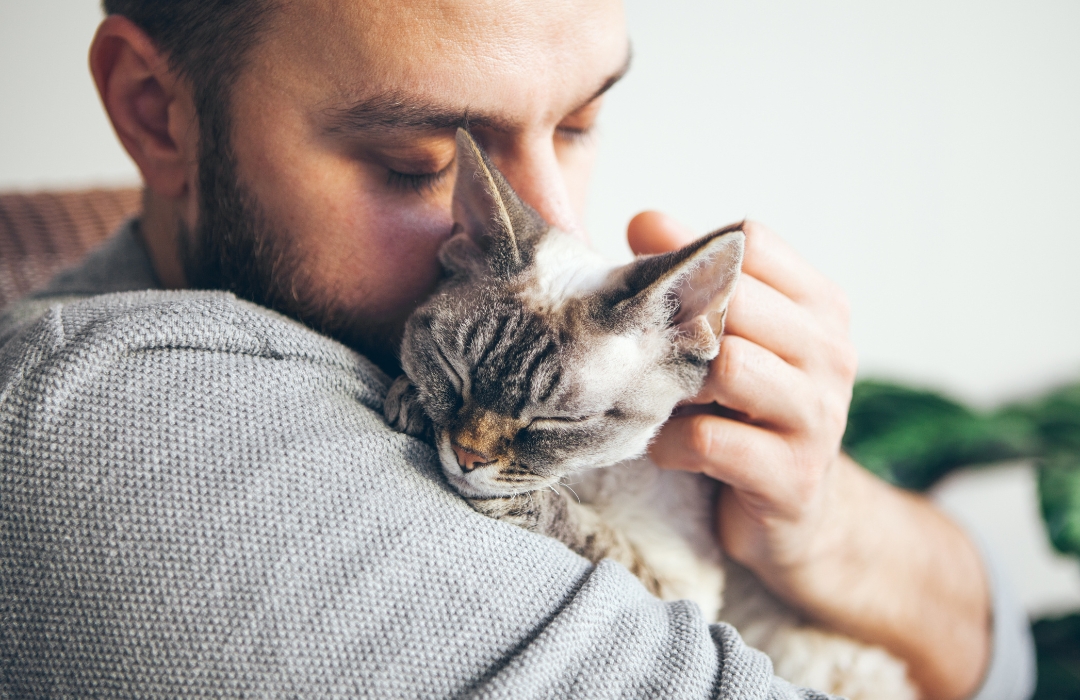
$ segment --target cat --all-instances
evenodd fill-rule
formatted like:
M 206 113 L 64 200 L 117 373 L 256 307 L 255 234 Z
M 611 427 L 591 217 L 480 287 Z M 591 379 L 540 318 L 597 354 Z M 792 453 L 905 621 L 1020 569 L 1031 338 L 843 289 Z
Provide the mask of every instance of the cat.
M 857 700 L 911 700 L 917 696 L 903 663 L 882 650 L 810 625 L 776 598 L 744 568 L 725 560 L 714 533 L 717 482 L 701 475 L 660 469 L 641 455 L 674 408 L 699 392 L 718 349 L 727 307 L 738 282 L 744 246 L 741 224 L 718 230 L 674 252 L 639 258 L 623 266 L 608 264 L 577 237 L 551 227 L 518 196 L 466 130 L 457 131 L 457 176 L 453 197 L 454 231 L 438 252 L 444 274 L 433 295 L 407 319 L 400 351 L 403 374 L 394 381 L 384 404 L 389 424 L 435 445 L 446 479 L 478 512 L 554 538 L 593 562 L 607 557 L 623 564 L 654 594 L 665 600 L 689 599 L 699 605 L 706 620 L 732 623 L 748 643 L 769 654 L 777 674 L 791 682 Z

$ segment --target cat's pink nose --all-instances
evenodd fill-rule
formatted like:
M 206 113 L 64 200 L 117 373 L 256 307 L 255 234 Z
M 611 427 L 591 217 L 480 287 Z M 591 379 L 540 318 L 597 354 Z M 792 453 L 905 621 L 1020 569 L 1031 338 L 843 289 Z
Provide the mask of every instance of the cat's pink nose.
M 489 459 L 483 455 L 471 452 L 453 443 L 452 448 L 456 456 L 457 461 L 462 470 L 467 473 L 477 468 L 492 463 Z

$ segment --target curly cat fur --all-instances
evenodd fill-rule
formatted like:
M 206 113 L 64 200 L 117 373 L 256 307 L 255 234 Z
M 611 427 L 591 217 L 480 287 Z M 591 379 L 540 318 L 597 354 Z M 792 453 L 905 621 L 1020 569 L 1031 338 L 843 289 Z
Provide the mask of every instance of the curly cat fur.
M 598 258 L 579 239 L 551 228 L 517 196 L 468 134 L 458 131 L 458 180 L 454 195 L 455 232 L 439 253 L 446 274 L 435 294 L 407 322 L 400 355 L 405 373 L 394 384 L 385 402 L 387 419 L 399 429 L 435 442 L 447 480 L 482 514 L 555 538 L 594 562 L 608 557 L 626 565 L 653 593 L 666 600 L 690 599 L 698 604 L 707 620 L 731 622 L 746 640 L 771 656 L 777 674 L 795 683 L 858 700 L 910 700 L 916 696 L 902 663 L 883 650 L 810 625 L 772 595 L 748 571 L 724 559 L 713 530 L 717 483 L 701 475 L 661 470 L 641 455 L 676 405 L 697 393 L 718 350 L 727 305 L 738 279 L 744 240 L 738 226 L 712 233 L 681 250 L 615 267 Z

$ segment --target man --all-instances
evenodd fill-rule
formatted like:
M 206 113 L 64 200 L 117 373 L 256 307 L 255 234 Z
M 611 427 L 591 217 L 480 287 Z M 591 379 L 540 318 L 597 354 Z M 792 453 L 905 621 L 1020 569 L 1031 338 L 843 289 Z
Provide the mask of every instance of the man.
M 435 251 L 450 232 L 455 128 L 466 122 L 517 191 L 551 224 L 579 233 L 593 146 L 590 136 L 605 91 L 626 71 L 630 53 L 617 0 L 470 2 L 106 0 L 107 16 L 91 46 L 91 71 L 116 132 L 146 180 L 145 212 L 110 247 L 7 316 L 0 327 L 3 488 L 4 690 L 8 695 L 71 694 L 544 695 L 796 697 L 727 627 L 707 627 L 693 607 L 652 600 L 615 564 L 591 567 L 559 545 L 474 514 L 439 482 L 429 448 L 389 431 L 377 417 L 387 375 L 310 328 L 352 347 L 391 374 L 400 325 L 438 278 Z M 729 409 L 672 419 L 652 449 L 664 467 L 701 471 L 727 483 L 719 510 L 719 536 L 726 551 L 809 617 L 897 654 L 928 698 L 1021 697 L 1031 674 L 1013 611 L 994 599 L 979 553 L 963 532 L 924 501 L 876 481 L 838 451 L 855 370 L 843 296 L 764 227 L 749 223 L 743 281 L 728 317 L 728 332 L 700 400 Z M 630 245 L 641 254 L 672 249 L 691 236 L 665 215 L 644 212 L 629 225 Z M 222 293 L 138 290 L 224 290 L 302 321 L 308 329 Z

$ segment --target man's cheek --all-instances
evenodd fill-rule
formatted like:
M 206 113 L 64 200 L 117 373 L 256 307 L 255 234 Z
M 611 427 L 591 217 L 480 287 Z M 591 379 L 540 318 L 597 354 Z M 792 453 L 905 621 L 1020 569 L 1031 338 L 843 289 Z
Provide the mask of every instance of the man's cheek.
M 341 283 L 353 287 L 356 304 L 362 304 L 371 313 L 396 317 L 410 310 L 430 293 L 439 276 L 438 249 L 449 236 L 452 226 L 448 203 L 445 208 L 433 205 L 418 196 L 408 198 L 390 197 L 386 201 L 373 203 L 353 220 L 345 245 L 350 249 L 349 263 L 341 268 Z

